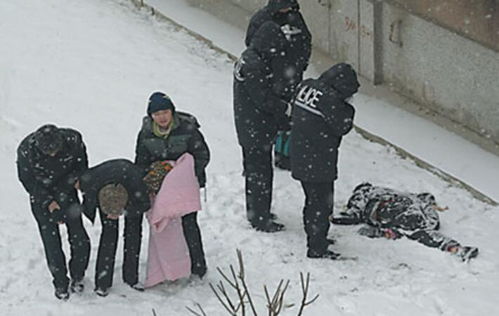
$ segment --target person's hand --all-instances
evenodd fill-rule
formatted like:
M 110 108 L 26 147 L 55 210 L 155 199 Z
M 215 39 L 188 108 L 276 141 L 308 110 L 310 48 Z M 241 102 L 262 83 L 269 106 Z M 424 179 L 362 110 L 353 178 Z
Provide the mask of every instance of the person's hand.
M 109 214 L 108 216 L 107 214 L 107 219 L 116 220 L 118 220 L 120 215 L 115 215 Z
M 388 228 L 388 229 L 383 230 L 383 237 L 389 239 L 398 239 L 399 235 L 394 231 L 393 230 Z
M 48 205 L 48 209 L 50 213 L 52 213 L 57 210 L 60 210 L 60 207 L 58 203 L 56 202 L 58 201 L 53 201 Z

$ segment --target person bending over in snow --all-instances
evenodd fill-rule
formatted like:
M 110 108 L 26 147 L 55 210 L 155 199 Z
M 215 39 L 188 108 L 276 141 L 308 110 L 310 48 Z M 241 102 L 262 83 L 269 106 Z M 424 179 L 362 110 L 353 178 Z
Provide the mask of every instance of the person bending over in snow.
M 89 169 L 82 174 L 77 185 L 84 195 L 84 212 L 93 222 L 98 208 L 102 226 L 95 272 L 95 294 L 104 297 L 108 295 L 109 289 L 112 285 L 118 237 L 119 223 L 119 216 L 124 215 L 124 250 L 122 276 L 125 283 L 135 290 L 143 291 L 143 287 L 138 281 L 138 273 L 140 249 L 142 236 L 142 225 L 143 215 L 150 207 L 150 201 L 147 187 L 143 180 L 142 169 L 126 159 L 114 159 L 102 163 Z
M 369 183 L 362 183 L 356 187 L 348 201 L 346 209 L 330 219 L 335 224 L 346 225 L 367 224 L 359 229 L 360 234 L 372 238 L 383 237 L 391 239 L 396 239 L 404 236 L 430 247 L 438 248 L 456 255 L 464 261 L 474 258 L 478 255 L 479 250 L 475 247 L 462 246 L 457 241 L 445 236 L 438 231 L 440 224 L 437 211 L 445 210 L 438 206 L 434 196 L 429 193 L 414 194 L 401 192 L 387 188 L 375 186 Z
M 73 292 L 81 292 L 84 288 L 83 280 L 89 259 L 90 251 L 90 240 L 82 222 L 81 213 L 81 208 L 74 185 L 79 175 L 88 168 L 86 147 L 79 132 L 68 128 L 59 128 L 51 124 L 47 124 L 27 136 L 20 144 L 17 151 L 17 166 L 19 179 L 30 196 L 31 209 L 39 228 L 48 266 L 52 275 L 55 295 L 58 299 L 65 300 L 69 298 L 69 289 Z M 67 275 L 68 270 L 65 255 L 62 248 L 60 229 L 61 225 L 66 225 L 71 251 L 71 258 L 69 263 L 70 281 Z

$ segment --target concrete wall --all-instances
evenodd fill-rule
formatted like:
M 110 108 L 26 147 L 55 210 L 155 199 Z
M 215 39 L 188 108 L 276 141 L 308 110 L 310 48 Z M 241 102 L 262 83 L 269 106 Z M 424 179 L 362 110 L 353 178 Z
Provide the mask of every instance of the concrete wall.
M 314 48 L 327 54 L 335 60 L 352 63 L 361 75 L 375 84 L 384 84 L 422 104 L 429 111 L 433 111 L 455 122 L 480 137 L 479 143 L 493 152 L 499 153 L 499 52 L 494 49 L 494 34 L 499 35 L 499 29 L 495 29 L 498 23 L 490 21 L 490 18 L 466 20 L 478 23 L 483 20 L 483 25 L 471 25 L 467 21 L 468 29 L 475 32 L 466 37 L 458 34 L 452 28 L 452 21 L 442 14 L 424 15 L 420 3 L 414 9 L 401 6 L 399 0 L 300 0 L 302 12 L 313 35 Z M 266 4 L 268 0 L 188 0 L 192 5 L 196 5 L 245 30 L 250 16 L 259 8 Z M 492 16 L 496 16 L 497 0 L 472 0 L 482 2 L 477 12 L 489 12 L 482 6 L 489 5 Z M 490 45 L 485 45 L 483 41 L 491 38 Z M 442 23 L 437 23 L 431 19 L 438 19 Z M 455 12 L 465 12 L 456 8 Z M 483 29 L 487 29 L 487 34 L 483 34 Z M 452 2 L 446 1 L 448 7 Z M 456 4 L 465 3 L 460 0 Z

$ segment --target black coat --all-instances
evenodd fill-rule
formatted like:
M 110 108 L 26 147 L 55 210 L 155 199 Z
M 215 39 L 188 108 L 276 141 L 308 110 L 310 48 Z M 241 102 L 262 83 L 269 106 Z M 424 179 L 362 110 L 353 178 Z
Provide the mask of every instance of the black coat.
M 251 147 L 262 148 L 271 146 L 278 130 L 289 130 L 289 120 L 286 116 L 287 102 L 281 99 L 281 94 L 273 83 L 281 81 L 276 77 L 283 72 L 280 57 L 285 54 L 285 39 L 277 24 L 268 21 L 259 30 L 252 40 L 250 47 L 243 52 L 241 58 L 235 63 L 233 92 L 234 102 L 234 115 L 239 144 L 244 147 Z
M 85 144 L 84 144 L 80 133 L 74 130 L 61 128 L 59 131 L 63 138 L 63 143 L 62 147 L 54 157 L 42 154 L 35 144 L 36 132 L 30 134 L 21 142 L 17 150 L 17 167 L 19 179 L 28 193 L 30 193 L 31 203 L 36 205 L 45 209 L 51 201 L 57 201 L 63 210 L 70 204 L 75 203 L 74 199 L 76 195 L 74 185 L 79 175 L 88 168 L 88 161 Z
M 298 88 L 294 101 L 292 121 L 290 153 L 292 176 L 298 180 L 308 182 L 333 182 L 337 177 L 337 168 L 338 150 L 343 136 L 353 128 L 354 108 L 344 100 L 357 92 L 359 86 L 355 72 L 347 64 L 340 64 L 333 67 L 322 75 L 319 79 L 309 79 L 302 82 Z
M 145 184 L 142 180 L 143 176 L 143 170 L 139 167 L 135 165 L 130 161 L 125 159 L 115 159 L 104 162 L 85 171 L 80 177 L 80 189 L 84 195 L 84 200 L 83 205 L 85 214 L 93 223 L 95 218 L 96 209 L 99 205 L 98 198 L 98 193 L 105 185 L 112 184 L 121 184 L 126 190 L 128 194 L 128 202 L 125 208 L 125 216 L 137 216 L 147 211 L 150 207 L 150 201 L 147 188 Z
M 285 63 L 285 72 L 288 82 L 293 87 L 301 81 L 303 77 L 303 73 L 308 66 L 312 48 L 312 36 L 308 28 L 302 15 L 299 11 L 299 6 L 296 0 L 271 0 L 268 5 L 256 12 L 251 19 L 246 33 L 245 44 L 249 47 L 253 37 L 262 24 L 268 21 L 273 21 L 288 31 L 286 36 L 288 43 L 287 55 Z M 294 9 L 286 13 L 277 12 L 281 9 L 290 7 Z
M 175 112 L 174 117 L 174 126 L 166 140 L 153 134 L 153 120 L 149 117 L 144 117 L 142 127 L 137 138 L 136 149 L 135 164 L 142 168 L 143 174 L 147 173 L 151 164 L 156 161 L 173 160 L 177 160 L 183 153 L 189 153 L 194 157 L 195 171 L 200 187 L 204 187 L 206 182 L 206 176 L 205 169 L 209 162 L 210 158 L 210 152 L 207 144 L 203 136 L 199 130 L 200 125 L 195 117 L 189 114 L 180 112 Z

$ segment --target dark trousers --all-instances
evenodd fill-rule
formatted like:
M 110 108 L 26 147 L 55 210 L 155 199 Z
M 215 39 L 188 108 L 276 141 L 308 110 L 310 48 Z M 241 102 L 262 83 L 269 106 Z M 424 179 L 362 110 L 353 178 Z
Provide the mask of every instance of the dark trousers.
M 117 245 L 119 230 L 119 220 L 108 219 L 106 214 L 100 212 L 100 216 L 102 227 L 100 239 L 96 266 L 95 281 L 96 288 L 106 290 L 112 286 Z M 122 275 L 123 281 L 130 285 L 135 285 L 138 281 L 138 269 L 142 235 L 142 226 L 143 214 L 137 216 L 125 217 L 124 244 L 124 253 Z
M 301 184 L 305 194 L 305 205 L 303 209 L 303 218 L 304 226 L 307 237 L 307 245 L 309 254 L 314 255 L 324 254 L 327 250 L 328 245 L 327 236 L 330 227 L 329 218 L 333 211 L 334 191 L 334 182 L 303 182 L 302 180 Z
M 191 273 L 201 276 L 205 274 L 207 268 L 206 265 L 205 257 L 200 230 L 197 221 L 197 212 L 193 212 L 182 217 L 182 223 L 184 234 L 188 247 L 191 260 Z
M 53 283 L 56 288 L 67 289 L 69 282 L 67 271 L 66 258 L 62 248 L 60 232 L 60 226 L 52 217 L 48 209 L 36 204 L 31 205 L 32 212 L 37 222 L 44 249 L 47 263 L 53 279 Z M 83 279 L 88 265 L 90 253 L 90 242 L 89 237 L 83 225 L 81 215 L 73 212 L 71 216 L 67 216 L 65 220 L 70 248 L 69 270 L 71 279 L 78 280 Z M 67 209 L 63 209 L 56 212 L 67 212 L 71 208 L 78 209 L 77 204 L 68 204 Z
M 247 217 L 251 224 L 255 227 L 265 224 L 271 218 L 270 214 L 272 194 L 273 177 L 272 158 L 271 146 L 267 149 L 263 148 L 247 148 L 243 147 L 243 163 L 245 178 L 245 185 L 246 205 Z

